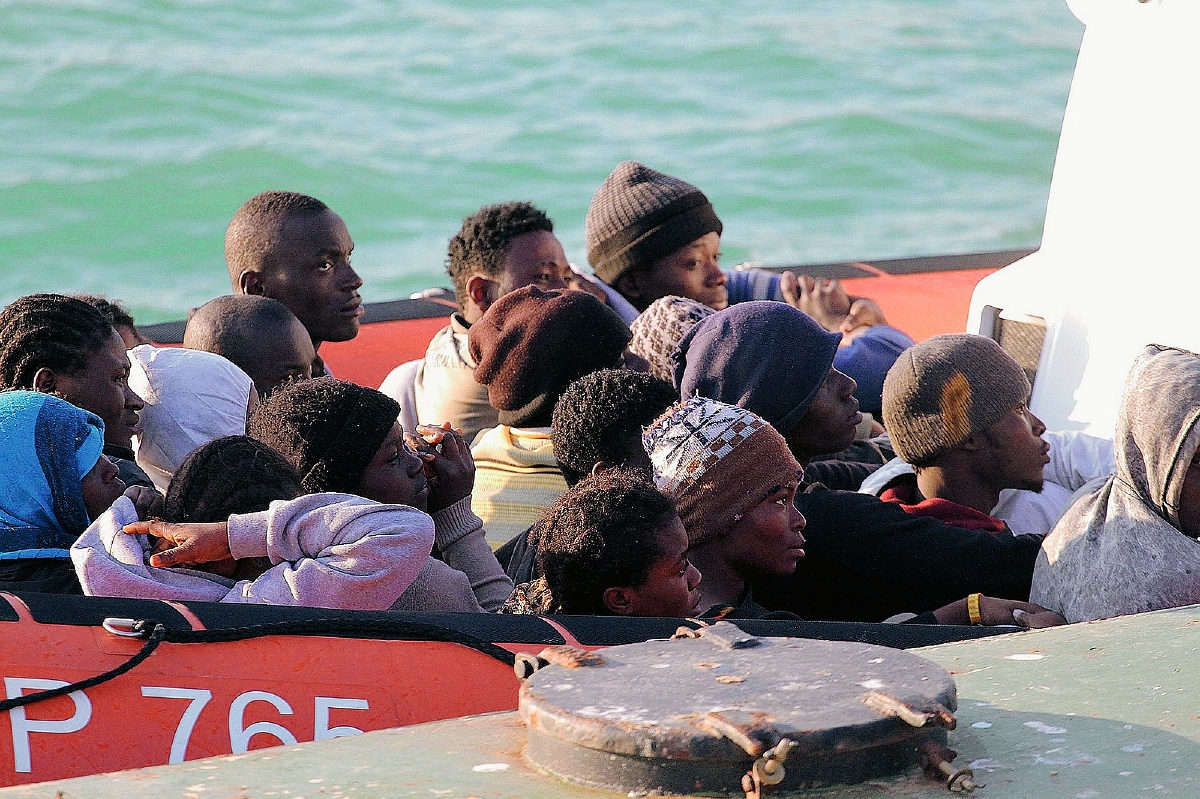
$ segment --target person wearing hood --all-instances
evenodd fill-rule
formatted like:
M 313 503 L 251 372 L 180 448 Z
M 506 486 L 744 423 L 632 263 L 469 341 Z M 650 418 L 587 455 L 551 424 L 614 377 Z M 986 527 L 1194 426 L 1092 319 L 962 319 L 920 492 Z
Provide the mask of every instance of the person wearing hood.
M 138 465 L 150 476 L 158 490 L 165 494 L 175 471 L 192 451 L 218 437 L 244 434 L 247 416 L 258 405 L 258 394 L 250 377 L 236 365 L 221 356 L 204 351 L 179 348 L 158 348 L 143 344 L 129 351 L 131 388 L 145 403 L 142 413 L 142 430 L 135 440 Z
M 16 390 L 0 392 L 0 478 L 4 487 L 0 494 L 0 589 L 81 594 L 81 588 L 71 564 L 69 551 L 78 536 L 127 490 L 114 464 L 102 455 L 105 428 L 99 417 L 56 397 L 38 392 Z
M 305 494 L 298 473 L 283 457 L 264 444 L 244 436 L 226 436 L 206 443 L 187 457 L 171 481 L 160 519 L 144 520 L 128 498 L 118 499 L 75 543 L 70 554 L 85 594 L 181 601 L 290 605 L 385 611 L 405 592 L 421 569 L 433 540 L 433 523 L 424 513 L 406 505 L 383 504 L 343 493 Z
M 1200 355 L 1183 350 L 1151 344 L 1135 361 L 1126 379 L 1115 437 L 1116 473 L 1091 485 L 1092 490 L 1081 494 L 1046 537 L 1035 566 L 1030 599 L 1062 613 L 1070 623 L 1200 603 L 1200 424 Z

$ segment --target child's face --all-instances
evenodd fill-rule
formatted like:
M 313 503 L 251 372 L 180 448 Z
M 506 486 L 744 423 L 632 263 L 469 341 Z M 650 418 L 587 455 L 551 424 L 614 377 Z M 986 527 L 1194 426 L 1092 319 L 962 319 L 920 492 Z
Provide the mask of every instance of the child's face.
M 105 456 L 101 455 L 94 467 L 80 480 L 84 503 L 90 520 L 95 520 L 101 515 L 122 495 L 126 488 L 125 484 L 119 477 L 119 468 Z
M 802 531 L 807 522 L 794 505 L 799 480 L 794 479 L 772 489 L 762 501 L 745 512 L 729 531 L 726 548 L 730 561 L 738 573 L 746 579 L 758 576 L 785 576 L 794 573 L 798 559 L 804 556 Z
M 629 615 L 677 618 L 693 616 L 699 614 L 701 573 L 687 559 L 688 538 L 679 516 L 673 516 L 670 524 L 659 530 L 657 534 L 659 549 L 663 554 L 652 563 L 647 579 L 642 585 L 623 589 L 629 601 Z
M 423 462 L 404 442 L 402 427 L 395 423 L 371 462 L 363 472 L 357 493 L 362 496 L 382 503 L 408 505 L 422 511 L 426 509 L 431 486 L 425 476 Z

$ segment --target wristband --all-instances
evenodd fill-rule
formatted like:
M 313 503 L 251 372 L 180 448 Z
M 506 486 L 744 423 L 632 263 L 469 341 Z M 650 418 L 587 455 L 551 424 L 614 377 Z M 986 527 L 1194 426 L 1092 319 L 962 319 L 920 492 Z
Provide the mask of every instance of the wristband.
M 970 623 L 973 625 L 981 625 L 983 621 L 980 609 L 980 602 L 982 595 L 981 593 L 972 593 L 967 598 L 967 606 Z

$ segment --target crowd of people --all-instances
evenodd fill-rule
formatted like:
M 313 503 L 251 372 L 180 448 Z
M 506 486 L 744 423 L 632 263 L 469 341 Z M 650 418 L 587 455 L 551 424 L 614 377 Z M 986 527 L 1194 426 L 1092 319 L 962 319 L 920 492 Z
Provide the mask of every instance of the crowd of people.
M 336 379 L 320 356 L 323 342 L 354 339 L 363 313 L 351 236 L 342 218 L 315 197 L 270 191 L 251 198 L 233 215 L 224 244 L 232 291 L 191 312 L 181 348 L 146 342 L 124 306 L 103 297 L 33 293 L 0 310 L 0 590 L 363 609 L 1048 626 L 1200 602 L 1200 355 L 1151 345 L 1132 367 L 1114 440 L 1048 430 L 1028 408 L 1031 386 L 1023 369 L 989 337 L 953 333 L 914 343 L 868 298 L 850 296 L 838 281 L 719 267 L 722 221 L 699 188 L 631 160 L 617 166 L 597 189 L 585 220 L 589 272 L 570 264 L 546 214 L 528 201 L 489 205 L 466 217 L 449 241 L 447 267 L 459 307 L 420 359 L 397 365 L 378 389 Z

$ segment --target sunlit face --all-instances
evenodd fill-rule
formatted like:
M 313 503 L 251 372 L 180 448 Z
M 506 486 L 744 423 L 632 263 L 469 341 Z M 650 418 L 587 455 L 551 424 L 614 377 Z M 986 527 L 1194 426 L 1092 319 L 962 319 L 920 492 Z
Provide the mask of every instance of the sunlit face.
M 430 487 L 424 473 L 423 462 L 405 443 L 401 426 L 395 423 L 370 463 L 364 471 L 357 492 L 361 496 L 383 503 L 408 505 L 422 511 L 426 510 Z
M 128 381 L 130 366 L 124 343 L 120 336 L 114 331 L 106 345 L 92 354 L 83 368 L 75 375 L 55 374 L 55 394 L 74 405 L 89 411 L 100 417 L 105 425 L 105 443 L 129 448 L 133 435 L 141 432 L 139 413 L 145 405 L 142 399 L 130 389 Z
M 712 231 L 654 263 L 648 270 L 638 269 L 627 272 L 618 279 L 616 288 L 641 311 L 659 298 L 672 295 L 686 297 L 718 310 L 728 307 L 727 277 L 719 268 L 720 248 L 720 235 Z
M 858 400 L 853 396 L 857 385 L 853 379 L 832 367 L 803 415 L 790 431 L 782 431 L 790 449 L 797 459 L 804 461 L 818 455 L 838 452 L 844 449 L 854 441 L 857 426 L 862 420 Z
M 551 231 L 534 231 L 514 237 L 505 250 L 503 270 L 498 279 L 498 298 L 528 285 L 533 285 L 543 290 L 565 289 L 573 276 L 562 245 Z
M 343 220 L 333 211 L 327 209 L 321 212 L 292 214 L 284 221 L 277 246 L 264 261 L 260 276 L 263 295 L 279 300 L 295 314 L 315 342 L 351 340 L 357 335 L 363 311 L 358 291 L 363 282 L 350 264 L 354 244 Z
M 102 454 L 94 467 L 82 478 L 81 483 L 84 504 L 90 520 L 95 520 L 101 515 L 124 493 L 126 486 L 118 476 L 119 472 L 118 467 Z
M 724 549 L 730 562 L 743 579 L 750 580 L 759 576 L 785 576 L 794 573 L 798 559 L 804 556 L 803 546 L 805 541 L 802 532 L 806 524 L 805 517 L 795 508 L 794 502 L 799 483 L 798 477 L 794 476 L 790 481 L 772 488 L 764 499 L 748 510 L 731 526 Z
M 657 541 L 661 555 L 651 565 L 647 578 L 641 585 L 622 589 L 628 603 L 619 611 L 624 615 L 678 618 L 698 615 L 701 599 L 700 586 L 701 574 L 687 558 L 688 538 L 682 522 L 678 516 L 673 516 L 670 524 L 658 531 Z
M 979 468 L 982 477 L 1001 489 L 1009 488 L 1036 491 L 1041 491 L 1044 483 L 1044 468 L 1049 461 L 1049 445 L 1040 437 L 1046 430 L 1045 425 L 1023 403 L 1007 413 L 985 431 L 982 437 L 986 448 L 981 453 Z

